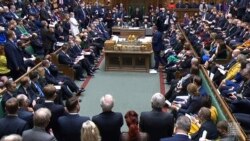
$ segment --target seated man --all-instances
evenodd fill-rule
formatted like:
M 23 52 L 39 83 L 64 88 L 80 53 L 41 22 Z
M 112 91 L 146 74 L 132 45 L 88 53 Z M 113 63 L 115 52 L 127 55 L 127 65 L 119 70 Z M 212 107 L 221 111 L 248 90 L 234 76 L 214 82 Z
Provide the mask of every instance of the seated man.
M 51 66 L 49 61 L 48 60 L 44 60 L 43 59 L 42 64 L 45 70 L 45 77 L 46 81 L 50 84 L 59 85 L 61 85 L 62 88 L 61 89 L 63 90 L 63 94 L 65 94 L 65 96 L 69 98 L 70 97 L 72 96 L 72 92 L 76 92 L 74 93 L 79 94 L 85 90 L 83 89 L 79 89 L 74 82 L 70 79 L 64 78 L 66 79 L 60 78 L 58 78 L 53 75 L 49 68 Z M 70 92 L 68 89 L 68 88 L 72 91 Z
M 236 141 L 237 139 L 236 135 L 232 135 L 228 134 L 230 133 L 229 131 L 230 127 L 228 121 L 219 121 L 217 124 L 217 128 L 219 136 L 219 140 L 224 141 Z
M 210 140 L 217 139 L 218 135 L 218 132 L 216 126 L 213 122 L 212 120 L 211 122 L 211 113 L 209 109 L 205 107 L 203 107 L 199 110 L 198 115 L 199 118 L 201 123 L 202 123 L 201 126 L 197 132 L 192 135 L 192 140 L 195 141 L 200 141 L 198 140 L 202 137 L 203 131 L 207 131 L 207 136 L 206 138 Z
M 59 53 L 58 58 L 59 63 L 67 65 L 74 68 L 76 71 L 76 79 L 83 80 L 83 63 L 80 61 L 84 58 L 83 57 L 79 58 L 74 58 L 70 57 L 68 53 L 67 54 L 68 48 L 68 44 L 64 44 L 62 47 L 62 51 Z M 94 75 L 90 73 L 88 75 L 92 76 Z
M 234 49 L 236 50 L 233 50 L 232 54 L 232 58 L 227 64 L 223 65 L 215 64 L 216 65 L 212 67 L 209 74 L 211 79 L 212 79 L 218 86 L 223 79 L 224 77 L 224 75 L 223 75 L 221 70 L 227 71 L 236 63 L 237 57 L 240 53 L 240 50 L 238 49 Z
M 191 67 L 191 63 L 192 57 L 193 59 L 192 53 L 191 51 L 187 51 L 183 60 L 180 61 L 180 62 L 173 66 L 166 68 L 167 79 L 167 83 L 170 84 L 171 80 L 175 78 L 174 75 L 174 74 L 177 70 L 181 70 L 190 68 Z
M 165 98 L 171 102 L 177 97 L 175 96 L 182 95 L 187 95 L 187 88 L 188 84 L 192 83 L 194 77 L 199 75 L 199 69 L 196 67 L 191 67 L 190 72 L 191 73 L 188 73 L 179 80 L 178 79 L 174 80 L 172 80 L 170 88 L 167 93 L 166 92 Z

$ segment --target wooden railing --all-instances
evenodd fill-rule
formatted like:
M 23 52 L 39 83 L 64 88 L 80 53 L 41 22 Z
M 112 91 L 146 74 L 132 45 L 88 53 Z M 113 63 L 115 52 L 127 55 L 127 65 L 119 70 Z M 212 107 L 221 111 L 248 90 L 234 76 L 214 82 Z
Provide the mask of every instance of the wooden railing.
M 207 71 L 201 64 L 200 67 L 202 75 L 204 75 L 205 79 L 212 91 L 212 95 L 216 98 L 217 102 L 222 110 L 224 115 L 229 122 L 233 123 L 233 124 L 236 129 L 238 134 L 237 135 L 241 141 L 245 141 L 249 138 L 248 137 L 244 131 L 238 123 L 236 119 L 230 111 L 228 106 L 227 104 L 218 92 L 214 84 L 210 79 L 207 73 Z M 181 31 L 183 35 L 187 42 L 191 43 L 190 42 L 185 33 L 180 26 L 179 24 L 178 27 L 180 31 Z M 193 46 L 190 44 L 191 46 L 191 50 L 194 51 L 194 56 L 198 58 L 200 58 L 196 52 Z
M 39 62 L 39 63 L 24 74 L 14 81 L 18 84 L 22 78 L 29 75 L 29 73 L 33 71 L 42 66 L 42 62 Z M 0 97 L 6 90 L 6 88 L 5 88 L 0 91 Z M 52 53 L 57 53 L 62 49 L 60 48 L 58 49 L 54 52 Z
M 218 102 L 218 103 L 221 107 L 221 110 L 222 108 L 224 114 L 229 122 L 234 124 L 234 125 L 238 131 L 236 132 L 239 134 L 237 134 L 239 138 L 241 141 L 245 141 L 247 140 L 247 136 L 243 129 L 241 128 L 236 119 L 230 111 L 228 106 L 227 104 L 218 92 L 215 86 L 214 85 L 214 84 L 210 79 L 207 73 L 207 70 L 202 66 L 200 67 L 202 72 L 206 79 L 209 85 L 212 90 L 213 94 L 216 98 Z

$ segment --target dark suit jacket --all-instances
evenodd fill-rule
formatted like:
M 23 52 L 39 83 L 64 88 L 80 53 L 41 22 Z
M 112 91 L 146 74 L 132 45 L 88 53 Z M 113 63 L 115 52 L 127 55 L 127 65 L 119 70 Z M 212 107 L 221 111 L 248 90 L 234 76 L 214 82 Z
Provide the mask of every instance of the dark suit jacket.
M 42 8 L 40 11 L 40 16 L 41 22 L 43 20 L 47 20 L 51 18 L 48 12 L 45 8 Z
M 240 113 L 234 113 L 234 115 L 237 120 L 240 124 L 242 128 L 246 131 L 250 131 L 250 120 L 249 120 L 250 118 L 250 114 Z
M 54 43 L 56 42 L 55 33 L 51 33 L 50 30 L 49 32 L 47 28 L 42 28 L 41 31 L 41 35 L 43 46 L 44 48 L 48 50 L 48 49 L 52 49 Z
M 194 114 L 198 113 L 199 109 L 202 107 L 202 103 L 201 100 L 202 102 L 202 97 L 200 96 L 190 96 L 190 97 L 187 102 L 187 103 L 182 105 L 178 112 L 183 114 L 187 114 L 185 113 L 190 114 L 190 113 Z
M 205 121 L 201 126 L 199 130 L 193 135 L 192 136 L 192 140 L 195 141 L 199 141 L 199 138 L 202 137 L 203 131 L 205 130 L 207 131 L 207 135 L 206 139 L 213 140 L 213 139 L 217 139 L 218 135 L 217 127 L 216 126 L 213 122 L 214 121 L 209 120 L 207 121 Z
M 163 47 L 162 40 L 162 36 L 161 32 L 158 31 L 154 33 L 153 36 L 153 37 L 152 41 L 153 51 L 161 51 Z
M 163 138 L 159 141 L 191 141 L 191 139 L 189 139 L 189 137 L 187 135 L 177 134 L 172 137 L 167 138 Z
M 12 95 L 11 96 L 7 90 L 3 95 L 2 98 L 1 102 L 2 108 L 5 114 L 5 104 L 8 99 L 12 98 L 14 94 Z
M 30 129 L 31 128 L 33 127 L 33 113 L 28 111 L 23 108 L 19 108 L 18 111 L 18 117 L 22 119 L 27 122 L 27 123 Z
M 183 69 L 186 69 L 191 67 L 191 61 L 193 57 L 191 56 L 189 57 L 188 57 L 183 61 L 180 63 L 180 67 Z
M 50 84 L 58 85 L 59 83 L 59 81 L 50 73 L 52 72 L 49 73 L 45 68 L 45 77 L 46 81 Z
M 47 108 L 51 111 L 52 115 L 50 122 L 46 129 L 48 131 L 51 127 L 52 129 L 54 134 L 57 139 L 60 140 L 60 134 L 59 130 L 60 131 L 58 123 L 58 118 L 62 116 L 63 116 L 65 111 L 63 106 L 61 105 L 56 104 L 53 102 L 48 102 L 44 101 L 46 102 L 42 104 L 39 104 L 35 105 L 34 109 L 37 110 L 40 108 Z
M 74 64 L 74 63 L 73 59 L 72 59 L 64 53 L 62 52 L 60 52 L 58 56 L 58 60 L 60 64 L 65 64 L 66 65 L 73 66 Z
M 23 86 L 20 85 L 17 90 L 17 95 L 20 94 L 25 94 L 28 98 L 30 101 L 31 102 L 36 98 L 33 91 L 29 88 L 31 87 L 29 87 L 25 90 Z
M 1 138 L 6 135 L 15 134 L 23 135 L 22 134 L 23 131 L 28 129 L 28 125 L 27 125 L 26 121 L 25 121 L 21 119 L 16 116 L 7 116 L 1 119 L 0 120 L 0 138 Z
M 97 126 L 100 132 L 102 139 L 102 141 L 119 141 L 120 135 L 121 133 L 120 128 L 122 127 L 123 123 L 123 118 L 121 113 L 115 112 L 103 112 L 93 117 L 92 120 Z
M 80 141 L 81 132 L 80 131 L 82 127 L 82 125 L 85 121 L 90 120 L 90 118 L 85 116 L 81 116 L 78 114 L 68 114 L 68 115 L 60 117 L 58 120 L 59 127 L 60 129 L 60 133 L 62 140 L 63 141 Z
M 7 61 L 7 65 L 9 69 L 14 70 L 18 67 L 21 69 L 22 68 L 24 68 L 25 64 L 24 66 L 24 62 L 21 54 L 19 49 L 18 48 L 13 42 L 8 40 L 5 45 L 4 49 Z
M 84 8 L 83 10 L 80 6 L 76 9 L 75 14 L 75 18 L 78 20 L 82 20 L 83 21 L 87 18 L 87 14 Z
M 161 110 L 151 110 L 153 111 L 146 112 L 142 112 L 140 116 L 140 128 L 142 132 L 144 132 L 148 133 L 149 137 L 149 141 L 158 141 L 161 139 L 159 138 L 167 137 L 171 137 L 173 133 L 174 123 L 174 119 L 172 114 L 162 112 Z
M 24 141 L 56 141 L 55 137 L 49 134 L 43 129 L 38 127 L 35 127 L 29 130 L 24 131 L 22 136 Z

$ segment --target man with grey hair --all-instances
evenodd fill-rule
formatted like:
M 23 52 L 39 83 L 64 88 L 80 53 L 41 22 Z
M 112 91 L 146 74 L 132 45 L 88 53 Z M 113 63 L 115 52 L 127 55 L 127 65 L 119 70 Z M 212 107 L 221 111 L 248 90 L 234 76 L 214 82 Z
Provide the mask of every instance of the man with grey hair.
M 56 138 L 52 135 L 48 134 L 45 130 L 45 129 L 48 125 L 50 121 L 51 115 L 51 113 L 49 109 L 45 108 L 39 108 L 34 114 L 33 120 L 34 124 L 34 127 L 32 129 L 25 131 L 24 131 L 22 136 L 24 141 L 56 141 Z
M 29 106 L 30 101 L 26 95 L 24 94 L 19 94 L 18 96 L 17 94 L 17 99 L 19 106 L 18 113 L 18 117 L 24 120 L 28 123 L 30 129 L 31 128 L 33 127 L 33 109 L 30 107 Z
M 162 138 L 167 137 L 171 137 L 173 133 L 174 123 L 174 118 L 172 114 L 161 111 L 165 103 L 165 97 L 160 93 L 156 93 L 152 96 L 151 101 L 152 111 L 144 112 L 141 113 L 140 118 L 140 128 L 142 132 L 144 132 L 148 133 L 149 137 L 149 141 L 159 141 L 161 137 Z
M 7 136 L 2 137 L 2 139 L 0 141 L 22 141 L 22 137 L 20 135 L 16 134 L 12 134 Z
M 218 137 L 218 133 L 217 128 L 213 121 L 211 119 L 211 112 L 209 108 L 203 107 L 199 110 L 198 115 L 198 117 L 201 124 L 200 128 L 199 129 L 196 133 L 192 134 L 192 140 L 195 141 L 199 141 L 200 137 L 201 138 L 204 131 L 207 131 L 207 134 L 206 139 L 213 140 L 217 139 Z
M 107 94 L 100 98 L 100 104 L 103 112 L 93 117 L 92 120 L 97 126 L 100 132 L 101 138 L 102 136 L 102 141 L 118 141 L 120 138 L 121 131 L 120 130 L 123 124 L 123 117 L 121 113 L 117 112 L 113 112 L 112 109 L 114 105 L 114 100 L 112 96 L 113 95 Z
M 191 126 L 191 120 L 186 116 L 180 116 L 177 120 L 175 126 L 175 135 L 173 137 L 165 138 L 164 138 L 159 141 L 191 141 L 191 139 L 189 139 L 188 134 L 190 130 Z

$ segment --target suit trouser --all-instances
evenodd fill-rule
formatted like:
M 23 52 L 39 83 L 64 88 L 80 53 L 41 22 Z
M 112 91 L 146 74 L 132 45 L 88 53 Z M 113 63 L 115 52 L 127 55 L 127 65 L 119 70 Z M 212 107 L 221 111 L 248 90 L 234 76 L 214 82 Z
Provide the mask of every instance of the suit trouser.
M 23 75 L 26 71 L 23 69 L 19 69 L 18 71 L 16 70 L 12 70 L 11 69 L 10 74 L 14 81 L 15 80 L 19 78 L 19 77 Z
M 77 92 L 79 88 L 75 83 L 73 80 L 66 76 L 60 75 L 62 76 L 58 76 L 58 79 L 63 81 L 65 85 L 69 87 L 69 89 L 73 92 Z
M 158 69 L 159 65 L 159 63 L 164 64 L 160 55 L 160 52 L 162 51 L 154 51 L 154 58 L 155 62 L 154 69 Z
M 72 66 L 74 67 L 72 68 L 74 68 L 76 72 L 75 77 L 78 78 L 83 78 L 83 69 L 80 65 L 76 64 Z
M 250 119 L 249 121 L 250 117 L 250 114 L 239 113 L 235 113 L 234 115 L 238 122 L 240 123 L 241 127 L 243 127 L 243 129 L 248 131 L 249 133 L 250 129 Z
M 167 82 L 171 82 L 171 80 L 175 78 L 174 73 L 179 69 L 175 67 L 168 67 L 170 68 L 166 68 L 167 79 L 166 77 L 167 81 Z
M 245 107 L 250 107 L 250 100 L 246 99 L 239 99 L 241 100 L 236 100 L 231 103 L 230 106 L 230 107 L 232 111 L 232 113 L 241 113 L 250 114 L 250 112 L 248 108 Z

